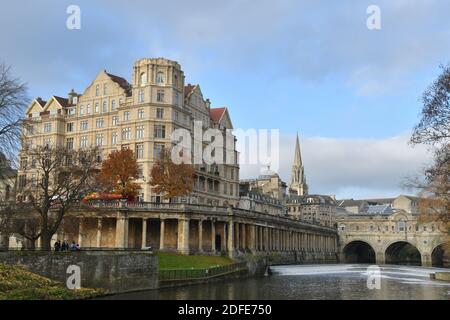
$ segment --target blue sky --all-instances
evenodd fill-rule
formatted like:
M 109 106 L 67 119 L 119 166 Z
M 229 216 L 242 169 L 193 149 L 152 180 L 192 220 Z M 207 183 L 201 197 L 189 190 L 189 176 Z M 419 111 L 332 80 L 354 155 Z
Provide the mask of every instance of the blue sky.
M 200 84 L 205 96 L 211 99 L 214 106 L 228 106 L 235 126 L 241 128 L 276 128 L 281 130 L 282 146 L 280 173 L 283 179 L 289 180 L 295 133 L 299 132 L 302 139 L 302 149 L 308 181 L 313 192 L 335 194 L 339 197 L 370 197 L 389 196 L 405 192 L 400 185 L 403 177 L 419 172 L 430 158 L 425 148 L 411 148 L 406 145 L 411 128 L 418 120 L 421 93 L 439 72 L 439 64 L 449 63 L 450 41 L 450 2 L 442 0 L 326 1 L 266 0 L 192 1 L 84 1 L 44 0 L 33 2 L 18 0 L 2 4 L 0 19 L 0 60 L 12 66 L 15 74 L 28 83 L 31 96 L 65 95 L 72 88 L 81 92 L 102 68 L 130 79 L 133 62 L 139 58 L 161 56 L 179 61 L 185 72 L 187 82 Z M 66 25 L 66 9 L 71 3 L 81 7 L 81 30 L 67 30 Z M 372 3 L 381 8 L 381 30 L 371 31 L 366 28 L 367 8 Z M 243 167 L 241 175 L 246 178 L 258 173 L 255 168 Z

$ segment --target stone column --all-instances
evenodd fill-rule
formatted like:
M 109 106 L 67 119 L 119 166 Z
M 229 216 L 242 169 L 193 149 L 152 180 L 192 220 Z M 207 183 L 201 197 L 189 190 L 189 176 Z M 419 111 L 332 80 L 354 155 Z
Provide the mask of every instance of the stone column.
M 82 235 L 84 231 L 83 228 L 83 218 L 79 218 L 79 222 L 78 243 L 80 246 L 81 248 L 82 244 L 82 241 L 83 235 Z
M 421 262 L 423 267 L 431 267 L 432 265 L 432 261 L 431 254 L 427 253 L 422 253 L 421 256 Z
M 240 234 L 240 223 L 236 223 L 235 226 L 235 247 L 237 251 L 239 251 L 241 247 Z
M 128 222 L 129 222 L 127 217 L 117 217 L 116 220 L 116 238 L 115 240 L 116 244 L 115 244 L 117 248 L 128 248 Z
M 198 248 L 199 252 L 203 252 L 203 220 L 200 219 L 198 223 L 198 227 L 199 233 L 198 237 L 199 241 L 199 246 Z
M 96 247 L 99 248 L 101 247 L 101 243 L 102 229 L 102 218 L 98 218 L 97 221 L 97 232 Z
M 250 235 L 249 233 L 250 241 L 250 250 L 253 252 L 257 251 L 256 250 L 256 231 L 255 233 L 256 226 L 254 225 L 250 225 L 250 230 L 249 228 Z
M 383 251 L 380 251 L 376 252 L 376 263 L 377 265 L 381 265 L 385 264 L 385 253 Z
M 178 218 L 178 235 L 177 244 L 178 252 L 182 254 L 187 255 L 189 254 L 189 219 L 184 218 L 180 218 L 179 220 Z
M 212 219 L 211 222 L 211 249 L 214 254 L 216 251 L 216 242 L 215 244 L 216 236 L 215 223 Z M 220 247 L 219 250 L 221 249 Z
M 165 249 L 164 243 L 165 223 L 165 219 L 160 218 L 160 249 L 161 251 Z
M 242 224 L 242 238 L 243 244 L 242 246 L 244 251 L 248 249 L 246 230 L 246 224 Z
M 143 218 L 142 221 L 142 235 L 141 246 L 143 249 L 147 247 L 146 245 L 147 243 L 147 218 Z
M 227 249 L 229 257 L 232 258 L 234 257 L 234 225 L 233 221 L 230 221 L 228 224 L 228 232 L 227 245 Z

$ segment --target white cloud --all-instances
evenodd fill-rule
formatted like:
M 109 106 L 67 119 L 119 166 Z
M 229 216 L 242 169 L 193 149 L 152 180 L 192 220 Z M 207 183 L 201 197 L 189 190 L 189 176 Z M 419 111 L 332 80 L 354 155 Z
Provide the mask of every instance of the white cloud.
M 309 186 L 311 193 L 333 194 L 341 198 L 360 198 L 394 196 L 408 191 L 402 189 L 401 185 L 405 178 L 419 174 L 432 157 L 425 147 L 421 146 L 412 147 L 408 145 L 408 134 L 403 134 L 398 136 L 382 139 L 343 139 L 316 137 L 305 138 L 301 140 L 302 157 Z M 283 180 L 289 183 L 295 143 L 295 136 L 282 136 L 280 143 L 280 168 L 279 173 Z M 241 166 L 241 178 L 250 178 L 259 175 L 259 166 Z

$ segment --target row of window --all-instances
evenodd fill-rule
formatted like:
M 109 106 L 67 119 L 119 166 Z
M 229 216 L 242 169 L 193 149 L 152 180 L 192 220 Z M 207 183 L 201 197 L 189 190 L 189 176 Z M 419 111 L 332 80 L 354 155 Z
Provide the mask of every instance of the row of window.
M 407 230 L 405 221 L 398 221 L 395 226 L 393 225 L 390 227 L 391 231 L 403 232 Z M 369 227 L 369 231 L 382 231 L 382 228 L 379 226 L 375 227 L 374 225 L 370 225 Z M 360 226 L 356 225 L 353 227 L 354 231 L 360 231 Z M 345 231 L 346 227 L 345 225 L 340 225 L 339 228 L 341 231 Z M 419 231 L 420 227 L 416 223 L 415 227 L 415 231 Z M 389 226 L 385 225 L 383 229 L 385 230 L 383 231 L 389 231 Z M 422 226 L 422 230 L 426 232 L 428 230 L 427 226 Z M 435 227 L 433 224 L 431 227 L 431 231 L 435 231 Z M 412 232 L 412 228 L 410 225 L 408 229 L 408 230 Z
M 166 129 L 165 125 L 154 125 L 154 138 L 158 138 L 163 139 L 166 137 Z M 121 133 L 121 137 L 122 141 L 131 140 L 132 138 L 132 131 L 130 127 L 122 129 Z M 135 139 L 143 139 L 145 134 L 144 126 L 136 126 L 135 135 Z M 95 135 L 95 145 L 100 146 L 105 145 L 104 136 L 103 132 Z M 89 146 L 88 137 L 83 135 L 80 139 L 80 147 L 85 148 Z M 69 150 L 74 148 L 74 138 L 72 137 L 66 139 L 66 146 Z M 118 143 L 118 132 L 113 132 L 111 136 L 111 144 L 114 145 Z

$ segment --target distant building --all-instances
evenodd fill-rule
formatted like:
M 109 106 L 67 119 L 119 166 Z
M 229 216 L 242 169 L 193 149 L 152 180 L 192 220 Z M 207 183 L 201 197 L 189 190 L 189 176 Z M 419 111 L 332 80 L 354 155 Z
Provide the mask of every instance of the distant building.
M 369 213 L 378 214 L 376 213 L 385 214 L 392 214 L 396 210 L 402 210 L 408 213 L 415 214 L 419 214 L 419 202 L 420 198 L 418 197 L 406 195 L 401 195 L 395 198 L 366 199 L 358 200 L 350 199 L 337 201 L 337 211 L 343 213 L 347 213 L 360 214 Z
M 324 226 L 335 227 L 336 211 L 336 202 L 331 196 L 323 195 L 311 195 L 297 196 L 289 196 L 286 203 L 288 209 L 288 213 L 295 218 L 313 223 L 319 224 Z
M 283 181 L 281 179 L 278 174 L 272 172 L 268 172 L 268 174 L 259 176 L 258 178 L 254 179 L 240 180 L 240 196 L 246 195 L 249 193 L 258 193 L 262 195 L 268 196 L 279 201 L 284 201 L 286 196 L 287 184 Z

